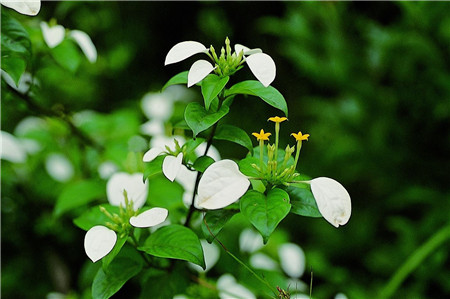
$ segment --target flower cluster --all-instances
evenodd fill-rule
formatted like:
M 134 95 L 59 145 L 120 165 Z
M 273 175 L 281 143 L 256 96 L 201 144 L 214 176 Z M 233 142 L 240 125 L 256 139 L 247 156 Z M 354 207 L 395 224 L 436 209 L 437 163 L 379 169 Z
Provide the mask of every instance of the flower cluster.
M 109 180 L 107 186 L 107 193 L 109 203 L 114 206 L 119 206 L 119 214 L 111 213 L 107 211 L 103 206 L 99 209 L 112 221 L 106 223 L 105 226 L 101 225 L 97 225 L 88 230 L 85 236 L 84 245 L 86 253 L 91 260 L 95 262 L 106 256 L 115 246 L 117 239 L 117 234 L 122 238 L 126 237 L 132 233 L 133 227 L 142 228 L 150 227 L 158 225 L 165 221 L 168 215 L 168 209 L 154 207 L 139 214 L 139 210 L 145 203 L 148 192 L 148 188 L 147 184 L 142 182 L 142 174 L 138 173 L 132 175 L 125 173 L 116 173 Z
M 265 148 L 264 147 L 264 141 L 268 141 L 272 133 L 265 133 L 263 129 L 258 133 L 253 133 L 259 142 L 260 160 L 260 165 L 252 164 L 252 167 L 258 170 L 260 175 L 259 179 L 267 181 L 270 185 L 288 185 L 292 183 L 306 183 L 310 185 L 312 193 L 316 201 L 319 210 L 323 217 L 334 226 L 338 227 L 347 223 L 351 214 L 351 199 L 346 189 L 338 182 L 330 178 L 324 177 L 316 178 L 310 181 L 297 181 L 296 179 L 299 175 L 296 171 L 303 140 L 308 140 L 310 135 L 300 132 L 291 134 L 297 142 L 296 146 L 287 146 L 284 152 L 284 157 L 279 159 L 278 156 L 278 145 L 279 139 L 280 123 L 286 121 L 287 117 L 280 117 L 276 116 L 268 119 L 275 123 L 275 144 L 267 144 L 267 158 L 264 157 Z M 292 154 L 296 152 L 294 160 L 292 163 Z
M 220 55 L 217 55 L 213 45 L 208 49 L 201 43 L 194 41 L 187 41 L 181 42 L 172 47 L 168 53 L 165 60 L 165 65 L 179 62 L 199 53 L 203 53 L 207 54 L 214 64 L 202 59 L 195 62 L 191 67 L 188 74 L 188 81 L 187 86 L 189 87 L 203 80 L 207 75 L 213 71 L 221 77 L 229 76 L 241 69 L 244 62 L 248 65 L 250 69 L 257 79 L 266 87 L 270 85 L 275 78 L 276 72 L 276 67 L 274 61 L 269 55 L 262 53 L 262 49 L 251 49 L 237 43 L 234 47 L 234 53 L 231 49 L 230 40 L 226 37 L 225 44 L 225 48 L 221 48 Z

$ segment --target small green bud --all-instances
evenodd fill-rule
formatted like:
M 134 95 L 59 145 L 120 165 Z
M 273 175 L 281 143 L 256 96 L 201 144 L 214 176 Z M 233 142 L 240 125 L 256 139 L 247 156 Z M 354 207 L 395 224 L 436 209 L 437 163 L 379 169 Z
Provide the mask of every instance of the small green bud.
M 217 55 L 213 46 L 211 44 L 210 49 L 210 51 L 216 63 L 217 62 L 218 62 L 219 59 L 218 59 Z

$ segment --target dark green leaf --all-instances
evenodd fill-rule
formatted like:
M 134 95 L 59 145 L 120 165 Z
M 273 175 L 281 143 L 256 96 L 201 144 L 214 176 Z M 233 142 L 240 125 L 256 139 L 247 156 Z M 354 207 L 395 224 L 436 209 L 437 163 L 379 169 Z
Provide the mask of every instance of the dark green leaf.
M 190 284 L 189 278 L 190 272 L 186 267 L 186 265 L 181 263 L 175 263 L 173 271 L 164 271 L 153 269 L 149 269 L 146 274 L 144 278 L 142 287 L 142 291 L 139 298 L 145 299 L 146 298 L 157 299 L 161 299 L 174 298 L 175 295 L 182 294 L 186 293 L 186 290 Z
M 31 56 L 31 42 L 28 34 L 21 24 L 2 9 L 1 12 L 1 69 L 10 75 L 17 86 L 21 76 L 25 72 L 27 64 Z
M 148 143 L 146 139 L 140 136 L 136 135 L 134 136 L 132 136 L 128 141 L 128 150 L 132 152 L 145 152 L 147 149 L 148 151 Z
M 291 185 L 285 189 L 290 196 L 292 206 L 291 213 L 303 216 L 314 217 L 322 217 L 322 216 L 318 209 L 317 204 L 314 198 L 309 186 L 302 187 Z
M 189 71 L 184 71 L 174 76 L 162 87 L 162 91 L 163 91 L 168 87 L 172 85 L 181 84 L 187 84 L 188 80 L 188 75 Z
M 78 68 L 81 62 L 81 54 L 74 42 L 68 39 L 65 39 L 57 46 L 51 49 L 51 53 L 56 62 L 64 68 L 74 73 Z
M 263 100 L 270 105 L 284 112 L 287 117 L 288 111 L 287 104 L 282 94 L 278 90 L 271 86 L 265 87 L 258 81 L 254 80 L 247 80 L 233 85 L 230 89 L 226 90 L 225 95 L 226 96 L 238 94 L 244 94 L 256 96 L 260 97 Z
M 188 228 L 181 225 L 169 225 L 159 229 L 147 238 L 143 246 L 138 248 L 138 249 L 155 256 L 160 257 L 184 260 L 194 263 L 205 269 L 205 263 L 201 244 L 196 234 Z
M 144 168 L 145 166 L 143 179 L 145 182 L 145 180 L 154 175 L 158 174 L 162 172 L 162 165 L 163 161 L 166 156 L 167 155 L 160 155 L 153 160 L 149 162 L 144 163 Z
M 99 225 L 104 225 L 112 220 L 105 215 L 105 214 L 100 211 L 100 206 L 96 206 L 91 208 L 85 212 L 80 216 L 74 220 L 74 224 L 84 230 L 88 230 L 94 226 Z M 114 213 L 119 214 L 119 207 L 106 204 L 100 205 L 105 208 L 108 212 L 112 214 Z
M 197 159 L 196 160 L 193 165 L 193 168 L 198 171 L 203 172 L 213 163 L 215 162 L 214 159 L 208 156 L 202 156 Z
M 221 78 L 219 76 L 212 74 L 210 74 L 202 80 L 201 87 L 202 94 L 204 99 L 205 105 L 206 110 L 209 110 L 210 105 L 212 101 L 216 98 L 223 89 L 229 80 L 229 76 L 228 76 Z
M 214 239 L 220 232 L 225 225 L 235 214 L 239 212 L 238 210 L 226 209 L 221 209 L 217 210 L 208 211 L 205 215 L 202 224 L 201 228 L 204 236 L 209 243 L 212 243 Z
M 291 206 L 289 202 L 289 195 L 281 189 L 275 188 L 268 192 L 267 196 L 257 191 L 253 190 L 248 191 L 240 200 L 240 209 L 243 214 L 263 236 L 264 243 L 267 243 L 268 239 L 279 223 L 286 217 L 290 210 Z
M 142 259 L 135 256 L 135 252 L 132 248 L 126 247 L 106 268 L 101 267 L 94 279 L 92 286 L 92 297 L 95 299 L 105 299 L 109 298 L 122 288 L 123 285 L 131 278 L 137 275 L 142 270 Z
M 225 125 L 220 125 L 217 129 L 214 138 L 220 140 L 225 140 L 233 142 L 238 144 L 246 148 L 252 153 L 253 153 L 253 146 L 250 138 L 247 133 L 243 130 L 237 127 L 232 125 L 224 124 Z
M 213 125 L 223 117 L 229 112 L 229 106 L 224 105 L 216 112 L 210 112 L 206 111 L 202 105 L 198 103 L 189 103 L 186 108 L 185 113 L 185 119 L 188 125 L 194 133 L 194 137 L 199 133 L 209 128 Z
M 85 205 L 93 200 L 101 198 L 106 196 L 106 186 L 103 181 L 95 180 L 88 180 L 84 181 L 80 181 L 76 182 L 66 185 L 60 194 L 57 200 L 54 210 L 54 215 L 59 216 L 66 212 L 78 207 Z

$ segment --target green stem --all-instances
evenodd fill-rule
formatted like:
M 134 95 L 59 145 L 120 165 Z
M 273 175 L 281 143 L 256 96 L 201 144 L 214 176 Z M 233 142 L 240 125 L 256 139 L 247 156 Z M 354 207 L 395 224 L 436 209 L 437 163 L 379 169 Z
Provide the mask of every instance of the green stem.
M 275 144 L 275 161 L 277 161 L 278 148 L 279 140 L 280 123 L 278 122 L 276 122 L 275 125 L 275 133 L 276 137 Z
M 381 290 L 379 298 L 388 298 L 395 294 L 397 290 L 403 282 L 421 263 L 441 245 L 450 239 L 450 223 L 444 227 L 429 238 L 427 242 L 417 249 L 394 274 L 384 288 Z
M 261 171 L 263 171 L 263 164 L 264 166 L 263 157 L 264 146 L 264 142 L 261 138 L 261 140 L 259 140 L 260 152 L 260 163 Z
M 147 257 L 142 251 L 138 250 L 139 243 L 138 242 L 134 235 L 134 231 L 133 230 L 130 234 L 130 236 L 133 242 L 133 245 L 138 252 L 141 256 L 147 265 L 147 266 L 152 267 L 152 265 L 150 261 L 149 261 Z
M 219 244 L 225 251 L 228 254 L 241 265 L 245 268 L 252 274 L 261 282 L 265 285 L 273 292 L 276 297 L 278 293 L 276 289 L 272 286 L 264 279 L 261 277 L 253 270 L 238 258 L 230 252 L 220 240 L 213 234 L 208 225 L 205 218 L 203 218 L 203 221 L 209 233 L 213 236 L 214 240 L 218 242 Z
M 295 170 L 296 169 L 299 158 L 300 151 L 302 146 L 302 141 L 300 140 L 298 141 L 297 142 L 297 148 L 294 164 L 294 172 Z

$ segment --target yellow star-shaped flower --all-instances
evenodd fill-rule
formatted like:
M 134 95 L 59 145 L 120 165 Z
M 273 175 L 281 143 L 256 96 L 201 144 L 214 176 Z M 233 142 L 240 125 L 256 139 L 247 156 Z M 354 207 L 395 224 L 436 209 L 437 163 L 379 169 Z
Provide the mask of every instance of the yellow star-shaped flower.
M 303 135 L 300 130 L 298 133 L 299 134 L 293 133 L 292 132 L 291 136 L 295 136 L 294 137 L 297 141 L 308 140 L 309 134 L 305 134 Z
M 288 119 L 285 117 L 281 117 L 275 116 L 277 117 L 271 117 L 267 120 L 277 123 L 280 123 Z
M 270 137 L 271 133 L 265 133 L 263 129 L 261 129 L 260 133 L 252 133 L 252 135 L 256 137 L 258 141 L 263 140 L 269 140 L 269 135 Z

